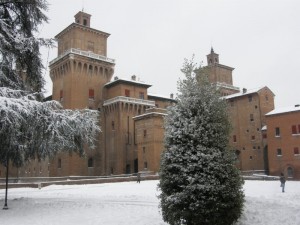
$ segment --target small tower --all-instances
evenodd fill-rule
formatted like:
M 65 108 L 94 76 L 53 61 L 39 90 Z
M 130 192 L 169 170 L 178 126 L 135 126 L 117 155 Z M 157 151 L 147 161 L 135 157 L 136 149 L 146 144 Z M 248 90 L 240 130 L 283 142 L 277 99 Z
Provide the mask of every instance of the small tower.
M 214 84 L 219 88 L 222 95 L 228 95 L 233 94 L 239 92 L 239 88 L 234 86 L 233 85 L 232 72 L 234 68 L 224 65 L 220 64 L 219 59 L 219 54 L 215 53 L 212 47 L 211 48 L 211 52 L 207 56 L 207 66 L 205 66 L 199 70 L 195 72 L 200 76 L 207 76 L 209 82 Z
M 74 16 L 75 18 L 75 22 L 84 26 L 90 27 L 90 21 L 91 15 L 81 11 L 79 12 Z
M 209 65 L 218 64 L 219 62 L 219 55 L 214 52 L 213 47 L 211 47 L 211 51 L 210 54 L 207 55 L 207 64 Z

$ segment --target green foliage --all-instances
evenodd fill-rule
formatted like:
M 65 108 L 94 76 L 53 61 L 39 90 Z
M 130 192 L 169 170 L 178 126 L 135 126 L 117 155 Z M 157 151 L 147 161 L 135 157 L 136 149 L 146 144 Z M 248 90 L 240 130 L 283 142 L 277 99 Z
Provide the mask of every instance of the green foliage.
M 178 81 L 178 89 L 179 93 L 176 105 L 168 109 L 168 115 L 165 122 L 165 150 L 162 155 L 159 186 L 161 190 L 161 206 L 164 220 L 173 225 L 181 224 L 196 225 L 206 225 L 231 224 L 239 218 L 241 214 L 244 200 L 244 195 L 242 191 L 243 182 L 238 171 L 233 164 L 233 158 L 231 153 L 228 149 L 228 137 L 230 129 L 226 107 L 226 102 L 221 98 L 215 86 L 210 84 L 205 77 L 197 81 L 194 73 L 196 66 L 192 60 L 190 61 L 185 61 L 182 71 L 185 75 L 185 79 Z

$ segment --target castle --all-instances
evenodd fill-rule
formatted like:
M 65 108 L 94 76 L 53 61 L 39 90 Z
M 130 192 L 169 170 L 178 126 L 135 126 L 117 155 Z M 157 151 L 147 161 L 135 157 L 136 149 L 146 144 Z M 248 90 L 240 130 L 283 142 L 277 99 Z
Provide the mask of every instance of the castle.
M 58 101 L 67 109 L 78 109 L 89 108 L 100 112 L 99 124 L 102 131 L 99 135 L 96 149 L 92 150 L 86 149 L 86 157 L 82 158 L 72 153 L 60 153 L 56 157 L 45 162 L 32 162 L 23 168 L 15 168 L 10 171 L 11 176 L 30 177 L 87 176 L 96 176 L 116 174 L 129 174 L 144 171 L 158 172 L 161 153 L 164 147 L 163 141 L 164 137 L 164 117 L 166 113 L 166 107 L 177 103 L 172 95 L 165 97 L 148 93 L 148 89 L 152 85 L 139 81 L 134 74 L 130 79 L 123 79 L 116 77 L 112 80 L 114 72 L 115 60 L 107 57 L 107 41 L 109 34 L 90 27 L 91 15 L 84 12 L 78 12 L 75 16 L 75 21 L 54 37 L 58 43 L 58 56 L 50 62 L 50 74 L 53 84 L 52 99 Z M 236 166 L 243 171 L 268 171 L 269 167 L 266 121 L 266 114 L 274 109 L 274 94 L 267 86 L 251 90 L 243 89 L 240 93 L 240 88 L 233 86 L 232 72 L 234 68 L 220 64 L 219 55 L 212 50 L 207 56 L 207 66 L 203 67 L 201 71 L 196 71 L 199 76 L 204 75 L 208 76 L 209 81 L 217 86 L 228 103 L 229 117 L 232 127 L 229 144 L 236 154 Z M 0 177 L 4 177 L 4 168 L 0 166 Z

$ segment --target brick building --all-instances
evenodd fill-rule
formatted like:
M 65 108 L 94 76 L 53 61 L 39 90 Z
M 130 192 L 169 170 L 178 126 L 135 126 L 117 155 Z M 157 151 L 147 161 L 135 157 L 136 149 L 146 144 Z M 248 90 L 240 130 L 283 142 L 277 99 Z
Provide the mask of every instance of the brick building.
M 212 47 L 210 54 L 207 55 L 207 64 L 208 65 L 195 72 L 200 76 L 207 76 L 209 82 L 215 84 L 221 93 L 228 102 L 228 110 L 229 118 L 232 128 L 229 143 L 231 147 L 235 152 L 237 157 L 237 167 L 243 171 L 263 171 L 267 170 L 267 153 L 265 147 L 265 143 L 261 129 L 266 125 L 265 114 L 274 109 L 274 95 L 268 87 L 259 88 L 251 90 L 243 89 L 241 93 L 239 88 L 234 86 L 233 83 L 232 72 L 235 68 L 220 64 L 219 55 L 214 52 Z
M 237 158 L 237 167 L 244 171 L 268 171 L 268 162 L 265 138 L 262 132 L 262 128 L 266 125 L 266 121 L 265 114 L 274 109 L 274 93 L 267 87 L 250 90 L 243 89 L 241 93 L 232 94 L 224 97 L 228 102 L 229 119 L 231 123 L 232 129 L 229 141 L 231 148 L 235 151 Z
M 90 27 L 91 15 L 84 12 L 78 12 L 75 16 L 75 21 L 54 37 L 58 43 L 58 56 L 50 62 L 50 74 L 53 84 L 53 92 L 52 99 L 58 101 L 67 109 L 80 109 L 87 108 L 99 110 L 101 117 L 99 122 L 102 131 L 99 135 L 97 146 L 95 150 L 86 149 L 86 158 L 81 158 L 73 153 L 61 153 L 54 158 L 44 162 L 35 161 L 20 169 L 15 168 L 11 169 L 11 176 L 70 176 L 74 175 L 91 176 L 132 173 L 147 169 L 147 170 L 157 172 L 159 168 L 160 155 L 163 150 L 163 141 L 164 135 L 163 118 L 166 114 L 165 107 L 175 103 L 173 96 L 167 97 L 149 94 L 148 89 L 151 85 L 137 80 L 134 74 L 130 80 L 116 78 L 112 79 L 114 72 L 115 60 L 107 57 L 107 40 L 110 34 Z M 274 109 L 274 95 L 268 87 L 242 91 L 233 85 L 232 72 L 234 68 L 220 64 L 219 55 L 212 50 L 207 56 L 207 66 L 197 72 L 201 75 L 206 75 L 211 83 L 215 83 L 228 103 L 228 110 L 232 128 L 230 143 L 237 156 L 237 166 L 243 171 L 268 170 L 268 160 L 266 148 L 267 143 L 262 131 L 266 124 L 265 114 Z M 4 168 L 0 165 L 0 176 L 4 177 Z
M 175 101 L 171 98 L 160 98 L 153 95 L 148 95 L 147 89 L 152 86 L 136 80 L 136 76 L 133 75 L 130 80 L 116 78 L 111 81 L 114 71 L 115 61 L 107 57 L 107 40 L 109 34 L 90 27 L 90 21 L 91 15 L 83 12 L 80 12 L 75 15 L 75 22 L 70 25 L 56 36 L 58 43 L 58 56 L 50 62 L 50 75 L 53 82 L 53 99 L 60 101 L 65 108 L 72 109 L 79 108 L 87 108 L 99 110 L 101 115 L 100 124 L 102 131 L 99 136 L 99 141 L 96 150 L 86 150 L 86 158 L 81 158 L 74 154 L 60 154 L 54 159 L 50 161 L 50 176 L 85 175 L 93 176 L 100 175 L 133 173 L 146 168 L 157 172 L 160 157 L 150 160 L 145 164 L 143 153 L 138 152 L 143 150 L 136 143 L 137 139 L 142 146 L 143 141 L 138 138 L 146 132 L 148 137 L 151 135 L 152 125 L 147 122 L 143 122 L 143 120 L 148 120 L 148 110 L 154 107 L 165 107 Z M 161 152 L 163 146 L 160 141 L 160 145 L 155 145 L 155 149 L 151 150 Z M 163 114 L 157 114 L 160 118 L 154 117 L 159 121 L 161 128 L 163 123 Z M 138 124 L 148 125 L 141 130 L 140 125 L 136 125 L 136 120 Z M 150 154 L 150 147 L 147 147 L 147 154 Z M 137 117 L 142 116 L 137 119 L 132 119 Z
M 267 132 L 268 142 L 268 149 L 269 167 L 270 175 L 274 175 L 278 176 L 282 171 L 288 178 L 300 179 L 300 105 L 295 105 L 295 106 L 284 108 L 279 108 L 272 111 L 267 114 L 266 115 Z

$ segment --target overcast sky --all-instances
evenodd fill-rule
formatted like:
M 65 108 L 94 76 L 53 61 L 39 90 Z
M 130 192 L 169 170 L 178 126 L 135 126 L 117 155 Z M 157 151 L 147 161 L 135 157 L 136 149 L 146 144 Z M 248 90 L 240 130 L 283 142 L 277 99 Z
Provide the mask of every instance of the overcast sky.
M 206 64 L 206 55 L 210 53 L 211 45 L 219 56 L 220 63 L 235 68 L 233 72 L 233 85 L 249 89 L 267 86 L 275 93 L 275 106 L 280 107 L 300 104 L 300 0 L 295 0 L 48 0 L 50 5 L 47 14 L 50 22 L 41 26 L 40 37 L 53 37 L 74 21 L 74 15 L 83 8 L 85 12 L 91 14 L 91 27 L 111 34 L 108 40 L 108 57 L 116 59 L 115 76 L 128 79 L 135 74 L 140 80 L 153 85 L 149 90 L 150 93 L 168 96 L 172 93 L 177 93 L 177 80 L 183 77 L 180 71 L 184 58 L 191 58 L 195 53 L 195 62 Z M 57 48 L 50 51 L 43 50 L 44 64 L 57 57 Z M 47 70 L 46 73 L 48 94 L 52 92 L 52 84 Z

